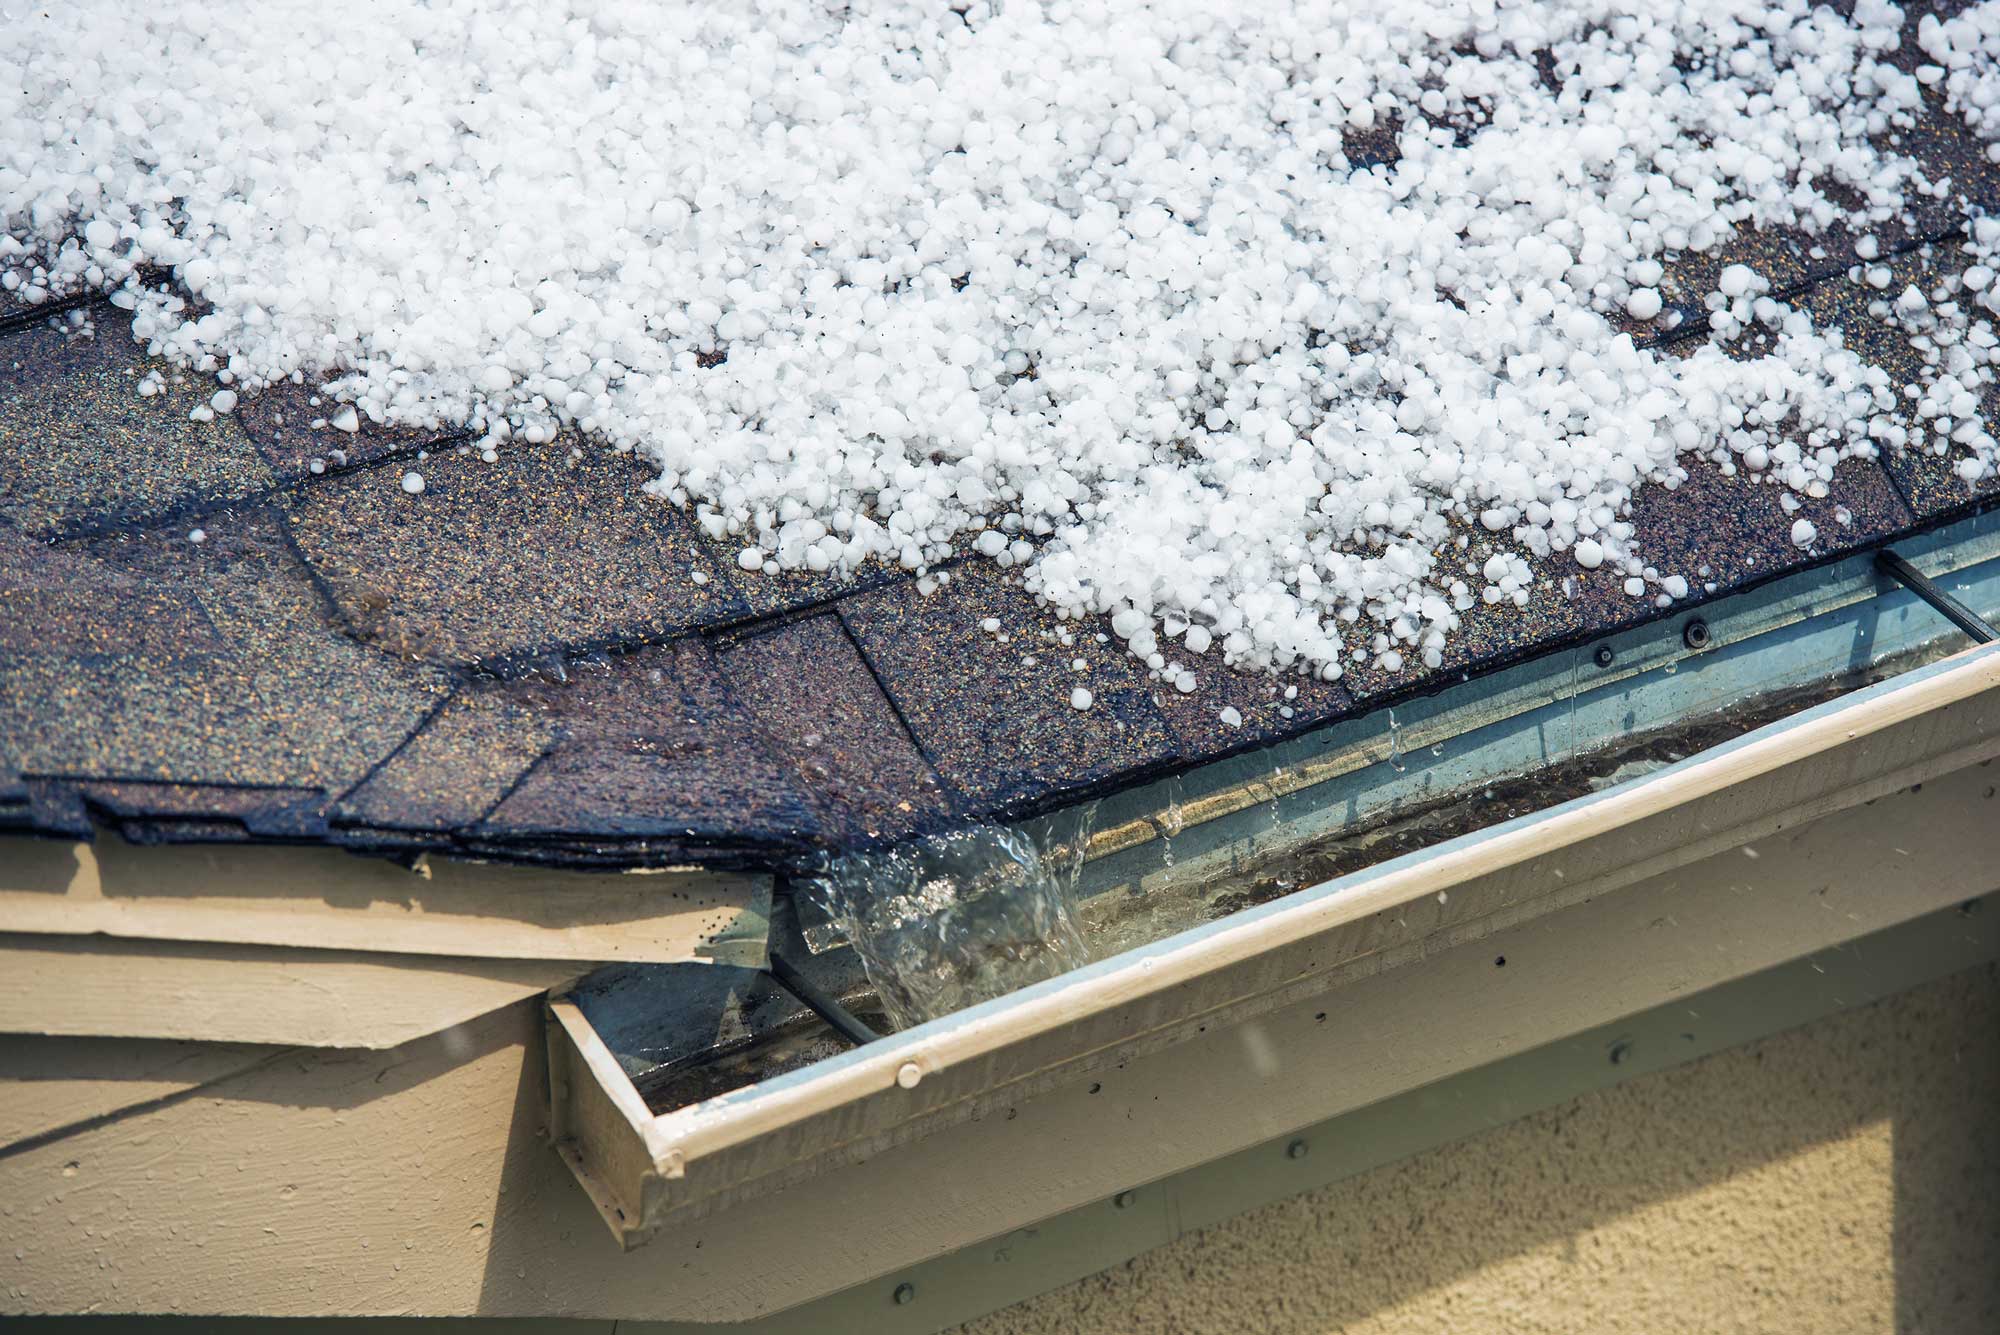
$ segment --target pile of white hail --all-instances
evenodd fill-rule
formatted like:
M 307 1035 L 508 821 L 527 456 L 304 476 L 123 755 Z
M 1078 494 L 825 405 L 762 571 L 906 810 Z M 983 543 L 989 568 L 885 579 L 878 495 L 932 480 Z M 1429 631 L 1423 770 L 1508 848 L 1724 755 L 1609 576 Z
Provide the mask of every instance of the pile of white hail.
M 970 549 L 1010 566 L 1063 615 L 1108 612 L 1130 650 L 1183 690 L 1204 661 L 1339 674 L 1343 662 L 1432 662 L 1468 607 L 1530 598 L 1529 553 L 1614 569 L 1635 598 L 1685 595 L 1684 574 L 1651 571 L 1623 516 L 1641 483 L 1676 484 L 1698 454 L 1805 496 L 1824 496 L 1836 464 L 1885 440 L 1951 450 L 1968 478 L 1993 469 L 1996 443 L 1968 405 L 1995 374 L 1990 269 L 1880 300 L 1938 350 L 1919 387 L 1896 386 L 1738 264 L 1707 299 L 1715 335 L 1689 356 L 1641 350 L 1620 322 L 1661 318 L 1663 264 L 1760 228 L 1867 230 L 1951 189 L 1893 147 L 1936 83 L 1955 114 L 1996 135 L 1996 0 L 1919 33 L 1932 66 L 1895 68 L 1907 20 L 1885 0 L 1855 0 L 1850 17 L 1804 0 L 979 0 L 357 0 L 332 14 L 315 0 L 265 0 L 251 13 L 204 0 L 0 0 L 0 263 L 16 297 L 110 288 L 153 350 L 219 379 L 213 412 L 278 379 L 328 375 L 368 419 L 470 423 L 487 457 L 574 428 L 658 464 L 657 491 L 739 546 L 746 569 L 848 569 L 873 558 L 919 569 Z M 1393 133 L 1396 161 L 1358 166 L 1349 146 Z M 1749 360 L 1719 344 L 1755 324 L 1771 336 Z M 2000 249 L 1990 225 L 1974 238 L 1975 259 Z

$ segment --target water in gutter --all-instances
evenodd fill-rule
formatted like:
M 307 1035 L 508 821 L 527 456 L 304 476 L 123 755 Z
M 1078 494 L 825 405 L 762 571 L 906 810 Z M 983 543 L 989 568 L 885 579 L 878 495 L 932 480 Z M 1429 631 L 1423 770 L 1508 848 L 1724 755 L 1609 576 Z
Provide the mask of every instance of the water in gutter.
M 836 924 L 857 955 L 883 1010 L 898 1030 L 939 1017 L 1081 966 L 1092 957 L 1076 918 L 1072 896 L 1090 819 L 1087 807 L 1071 817 L 1072 837 L 1036 839 L 1034 830 L 980 825 L 913 841 L 886 850 L 830 858 L 820 874 L 797 885 Z

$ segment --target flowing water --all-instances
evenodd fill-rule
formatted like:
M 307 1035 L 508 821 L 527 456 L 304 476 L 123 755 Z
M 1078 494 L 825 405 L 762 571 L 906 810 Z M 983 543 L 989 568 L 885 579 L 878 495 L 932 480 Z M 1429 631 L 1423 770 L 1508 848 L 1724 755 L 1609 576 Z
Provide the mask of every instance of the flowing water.
M 915 840 L 889 850 L 836 857 L 806 887 L 851 943 L 894 1028 L 903 1029 L 1054 976 L 1087 962 L 1090 952 L 1077 923 L 1071 900 L 1088 835 L 1088 811 L 1048 819 L 1029 829 L 979 826 Z

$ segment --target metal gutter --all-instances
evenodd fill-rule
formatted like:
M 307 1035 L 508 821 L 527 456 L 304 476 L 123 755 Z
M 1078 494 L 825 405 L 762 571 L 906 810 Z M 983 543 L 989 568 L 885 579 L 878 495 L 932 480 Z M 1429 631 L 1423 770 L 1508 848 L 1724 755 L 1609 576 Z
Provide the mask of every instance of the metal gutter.
M 2000 756 L 2000 646 L 1971 650 L 1797 715 L 1650 775 L 1248 910 L 745 1090 L 654 1117 L 575 1005 L 560 998 L 550 1005 L 555 1138 L 626 1246 L 891 1148 L 914 1143 L 1219 1029 L 1237 1030 L 1308 997 L 1338 1006 L 1341 993 L 1386 972 L 1421 980 L 1428 960 L 1482 939 L 1587 906 L 1655 892 L 1682 868 L 1809 826 L 1830 839 L 1851 838 L 1861 821 L 1825 819 Z M 1870 908 L 1839 924 L 1803 922 L 1769 934 L 1759 951 L 1814 949 L 1979 891 L 2000 836 L 1984 814 L 1954 831 L 1928 831 L 1918 856 L 1933 863 Z M 1614 989 L 1569 1000 L 1571 1018 L 1600 1004 L 1635 1008 Z M 1065 1189 L 1088 1190 L 1087 1171 Z
M 1133 790 L 1102 802 L 1078 895 L 1128 895 L 1160 885 L 1165 868 L 1162 812 L 1175 812 L 1171 862 L 1178 881 L 1271 857 L 1415 801 L 1489 784 L 1496 775 L 1531 771 L 1637 733 L 1732 709 L 1742 702 L 1777 690 L 1845 679 L 1856 684 L 1877 667 L 1961 640 L 1925 599 L 1880 569 L 1872 553 L 1783 578 L 1673 620 L 1646 624 L 1596 639 L 1431 696 L 1407 701 L 1252 754 L 1237 756 L 1182 777 Z M 1905 566 L 1930 572 L 1932 588 L 1973 607 L 2000 608 L 2000 514 L 1967 519 L 1897 546 Z M 816 943 L 832 944 L 832 933 L 821 927 Z

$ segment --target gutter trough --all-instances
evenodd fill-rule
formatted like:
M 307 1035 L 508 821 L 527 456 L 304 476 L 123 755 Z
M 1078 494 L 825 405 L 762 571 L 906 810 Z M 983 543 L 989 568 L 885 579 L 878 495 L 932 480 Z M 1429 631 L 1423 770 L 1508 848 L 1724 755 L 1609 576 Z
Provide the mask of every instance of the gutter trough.
M 806 1044 L 815 1060 L 758 1063 L 759 1039 L 817 1024 L 797 1008 L 734 1035 L 741 1085 L 676 1105 L 648 1075 L 631 1035 L 688 1025 L 657 1000 L 680 974 L 587 978 L 547 1006 L 552 1139 L 622 1246 L 692 1234 L 716 1215 L 762 1200 L 801 1228 L 842 1231 L 846 1283 L 902 1268 L 1472 1069 L 1956 905 L 1992 890 L 2000 838 L 1988 765 L 2000 751 L 2000 645 L 1974 645 L 1915 588 L 1865 554 L 1772 582 L 1689 615 L 1624 632 L 1103 801 L 1089 827 L 1077 812 L 1065 838 L 1087 840 L 1074 902 L 1095 962 L 870 1042 Z M 1898 547 L 1898 556 L 1977 621 L 2000 609 L 2000 519 L 1979 515 Z M 774 913 L 773 945 L 811 989 L 859 1010 L 868 988 L 841 928 L 797 897 Z M 804 1275 L 775 1279 L 768 1307 L 816 1296 L 826 1285 Z M 949 1197 L 949 1224 L 908 1218 L 912 1201 Z

